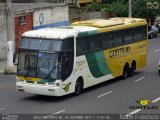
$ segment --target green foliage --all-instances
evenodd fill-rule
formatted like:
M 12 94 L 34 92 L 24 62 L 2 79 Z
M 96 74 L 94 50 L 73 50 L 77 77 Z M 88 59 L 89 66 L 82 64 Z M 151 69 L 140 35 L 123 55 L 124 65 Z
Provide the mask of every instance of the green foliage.
M 132 17 L 145 18 L 154 18 L 159 15 L 160 15 L 160 0 L 132 0 Z M 94 11 L 99 11 L 101 10 L 107 13 L 112 13 L 119 17 L 127 17 L 128 15 L 128 1 L 130 0 L 107 0 L 106 4 L 99 4 L 94 2 L 90 4 L 89 3 L 86 7 L 87 10 Z
M 104 12 L 109 13 L 113 13 L 117 15 L 115 16 L 124 17 L 128 15 L 127 11 L 128 13 L 128 4 L 123 1 L 114 1 L 116 2 L 109 3 L 105 5 L 102 9 Z
M 133 9 L 132 7 L 132 11 L 133 17 L 149 18 L 154 18 L 159 15 L 160 15 L 160 0 L 134 0 L 133 4 L 132 5 Z
M 87 4 L 85 7 L 86 10 L 91 11 L 100 11 L 102 6 L 102 5 L 95 2 L 90 3 L 92 4 Z

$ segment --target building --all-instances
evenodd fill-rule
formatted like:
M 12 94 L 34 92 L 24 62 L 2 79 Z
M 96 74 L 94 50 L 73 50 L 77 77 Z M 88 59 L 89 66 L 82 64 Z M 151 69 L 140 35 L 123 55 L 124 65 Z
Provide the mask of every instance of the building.
M 14 47 L 15 51 L 18 51 L 19 43 L 20 45 L 21 35 L 25 32 L 31 30 L 33 30 L 42 28 L 51 27 L 61 26 L 65 26 L 69 25 L 68 5 L 64 4 L 60 4 L 42 3 L 12 3 L 12 7 L 14 19 L 13 23 L 14 28 L 13 30 L 15 39 L 13 40 L 14 44 Z M 5 5 L 6 4 L 2 3 L 0 5 L 0 60 L 2 59 L 6 59 L 7 49 L 7 35 L 6 20 L 6 16 Z

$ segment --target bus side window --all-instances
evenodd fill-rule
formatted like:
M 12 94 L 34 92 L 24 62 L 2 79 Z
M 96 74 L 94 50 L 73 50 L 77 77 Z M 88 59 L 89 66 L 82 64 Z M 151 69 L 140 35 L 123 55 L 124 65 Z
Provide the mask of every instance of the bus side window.
M 147 37 L 146 32 L 147 34 L 146 30 L 146 26 L 139 26 L 141 27 L 137 27 L 136 26 L 134 35 L 135 41 L 143 40 L 147 38 L 146 35 Z
M 121 45 L 123 42 L 123 31 L 117 31 L 113 33 L 113 44 L 116 45 Z
M 83 54 L 88 51 L 88 38 L 86 37 L 79 37 L 77 38 L 76 47 L 76 54 L 78 55 Z
M 124 32 L 124 43 L 130 43 L 134 41 L 134 37 L 135 29 L 133 28 L 129 28 L 131 29 L 126 29 Z
M 95 36 L 94 34 L 93 36 L 89 36 L 89 44 L 90 50 L 96 50 L 101 48 L 101 39 L 100 35 Z
M 73 61 L 74 58 L 72 57 L 74 57 L 73 52 L 67 52 L 63 54 L 63 58 L 62 62 L 63 60 L 62 67 L 62 80 L 64 80 L 69 77 L 72 72 L 73 66 L 74 59 Z

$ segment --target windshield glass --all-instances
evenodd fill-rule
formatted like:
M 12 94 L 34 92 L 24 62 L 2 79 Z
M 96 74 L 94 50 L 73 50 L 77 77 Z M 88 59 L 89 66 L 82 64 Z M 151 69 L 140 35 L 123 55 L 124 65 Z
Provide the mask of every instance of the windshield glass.
M 54 39 L 54 40 L 39 38 L 22 38 L 21 42 L 20 49 L 24 49 L 37 50 L 53 51 L 62 51 L 62 42 L 63 41 L 59 40 Z
M 21 51 L 19 57 L 19 61 L 17 74 L 20 75 L 31 77 L 38 77 L 46 79 L 60 79 L 61 75 L 61 54 L 59 53 L 49 53 L 43 52 L 25 51 Z
M 57 39 L 50 39 L 38 38 L 34 38 L 24 37 L 21 42 L 19 50 L 19 56 L 17 70 L 17 75 L 29 77 L 44 78 L 42 79 L 52 80 L 61 79 L 65 80 L 68 76 L 69 77 L 72 72 L 73 66 L 74 54 L 74 44 L 73 37 L 64 39 L 63 40 Z M 65 62 L 63 58 L 65 57 L 63 56 L 67 56 L 69 62 Z

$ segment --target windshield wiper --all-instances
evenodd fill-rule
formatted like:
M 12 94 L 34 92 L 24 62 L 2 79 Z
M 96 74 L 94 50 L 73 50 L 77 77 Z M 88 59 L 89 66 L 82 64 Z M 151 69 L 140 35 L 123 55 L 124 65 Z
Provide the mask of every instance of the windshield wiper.
M 46 77 L 45 79 L 49 79 L 48 78 L 52 73 L 57 66 L 55 64 L 49 73 Z

